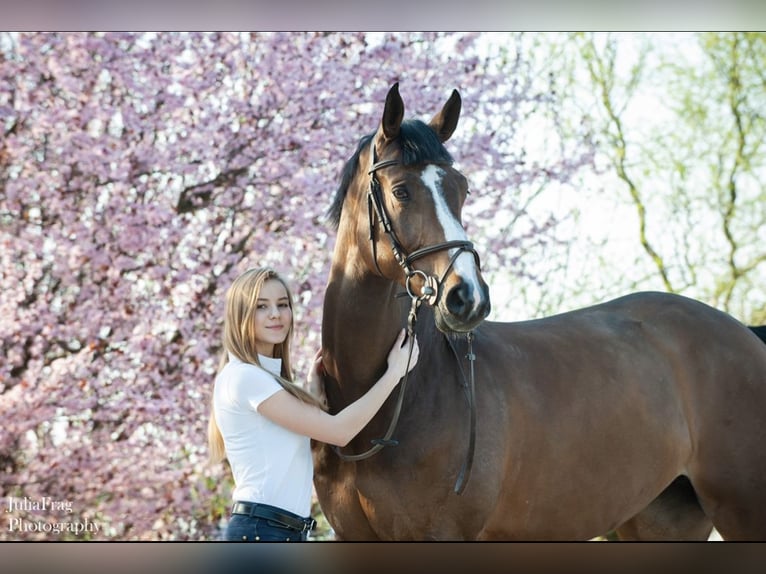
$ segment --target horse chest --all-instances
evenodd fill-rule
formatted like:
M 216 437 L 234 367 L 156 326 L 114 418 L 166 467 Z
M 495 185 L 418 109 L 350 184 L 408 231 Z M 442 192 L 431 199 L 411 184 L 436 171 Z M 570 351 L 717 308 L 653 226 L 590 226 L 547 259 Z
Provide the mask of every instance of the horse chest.
M 395 465 L 384 459 L 388 456 L 394 458 L 403 451 L 392 449 L 388 455 L 380 453 L 371 460 L 352 463 L 342 461 L 326 446 L 315 471 L 315 484 L 321 507 L 340 539 L 357 540 L 371 539 L 398 540 L 461 539 L 459 521 L 446 518 L 442 511 L 445 507 L 444 500 L 452 497 L 450 480 L 440 479 L 430 471 L 431 467 L 408 464 L 405 457 L 399 456 Z

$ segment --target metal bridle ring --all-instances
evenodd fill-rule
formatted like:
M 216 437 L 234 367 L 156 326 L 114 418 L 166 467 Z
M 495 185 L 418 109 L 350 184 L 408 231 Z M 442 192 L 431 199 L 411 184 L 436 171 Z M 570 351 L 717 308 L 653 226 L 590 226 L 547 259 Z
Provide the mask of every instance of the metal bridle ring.
M 437 299 L 438 291 L 438 283 L 435 277 L 431 276 L 420 270 L 413 270 L 407 274 L 405 281 L 405 286 L 407 293 L 411 298 L 419 301 L 426 300 L 430 305 L 434 305 Z M 424 283 L 421 295 L 416 295 L 411 288 L 411 279 L 419 274 L 423 279 Z

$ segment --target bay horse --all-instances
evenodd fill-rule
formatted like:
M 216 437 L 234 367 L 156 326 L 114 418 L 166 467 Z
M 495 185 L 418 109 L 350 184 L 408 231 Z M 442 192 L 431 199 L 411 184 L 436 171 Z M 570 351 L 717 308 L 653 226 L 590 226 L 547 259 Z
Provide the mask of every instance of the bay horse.
M 605 303 L 536 320 L 503 323 L 486 320 L 491 302 L 477 254 L 460 221 L 469 186 L 444 145 L 456 129 L 462 102 L 456 90 L 429 123 L 405 117 L 398 84 L 389 89 L 378 130 L 362 139 L 344 168 L 329 215 L 338 232 L 324 299 L 322 341 L 328 402 L 333 413 L 361 396 L 384 371 L 387 353 L 399 330 L 407 324 L 418 337 L 420 360 L 366 428 L 342 450 L 314 442 L 315 484 L 319 504 L 339 540 L 586 540 L 612 532 L 625 539 L 706 539 L 714 526 L 724 539 L 766 539 L 766 347 L 747 327 L 723 312 L 683 296 L 654 292 L 633 293 Z

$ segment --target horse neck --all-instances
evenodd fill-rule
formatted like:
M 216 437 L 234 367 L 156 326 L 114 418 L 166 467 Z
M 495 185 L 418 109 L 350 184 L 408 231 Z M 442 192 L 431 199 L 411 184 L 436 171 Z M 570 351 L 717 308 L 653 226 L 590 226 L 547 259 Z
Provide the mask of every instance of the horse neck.
M 355 244 L 345 242 L 343 246 L 338 242 L 325 295 L 322 330 L 323 347 L 329 372 L 341 388 L 345 401 L 352 401 L 362 394 L 385 372 L 387 356 L 398 332 L 405 326 L 407 300 L 395 297 L 401 287 L 360 266 L 361 257 Z

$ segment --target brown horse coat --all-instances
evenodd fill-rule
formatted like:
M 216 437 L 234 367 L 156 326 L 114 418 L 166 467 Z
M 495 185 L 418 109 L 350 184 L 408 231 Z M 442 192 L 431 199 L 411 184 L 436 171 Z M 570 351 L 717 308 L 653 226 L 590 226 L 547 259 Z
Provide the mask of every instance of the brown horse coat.
M 470 255 L 465 253 L 460 271 L 444 275 L 443 295 L 435 307 L 422 306 L 416 328 L 421 356 L 407 383 L 402 410 L 394 436 L 400 443 L 359 462 L 344 461 L 328 445 L 314 444 L 315 484 L 321 507 L 339 538 L 359 540 L 495 539 L 583 540 L 617 530 L 624 538 L 705 539 L 713 525 L 724 538 L 766 540 L 766 345 L 737 320 L 700 302 L 667 293 L 637 293 L 599 305 L 538 320 L 510 323 L 480 321 L 489 309 L 480 281 L 464 277 Z M 409 300 L 396 298 L 405 280 L 376 222 L 377 255 L 371 251 L 366 201 L 370 150 L 362 146 L 347 168 L 338 203 L 338 236 L 325 298 L 322 335 L 330 406 L 334 412 L 362 395 L 383 372 L 388 348 L 405 322 Z M 381 186 L 400 244 L 409 252 L 449 238 L 420 180 L 429 162 L 406 163 L 397 127 L 404 112 L 398 92 L 391 88 L 379 130 L 371 140 L 380 158 L 401 158 L 401 164 L 380 171 Z M 435 325 L 474 332 L 477 432 L 472 474 L 463 494 L 453 491 L 457 475 L 465 460 L 469 434 L 469 414 L 464 375 L 469 363 L 458 365 L 445 337 L 451 337 L 462 358 L 467 348 L 464 337 L 439 331 Z M 378 414 L 342 452 L 361 453 L 388 428 L 396 398 L 396 390 Z M 458 223 L 465 192 L 462 176 L 442 161 L 440 190 Z M 445 142 L 457 121 L 453 97 L 430 125 Z M 424 258 L 416 267 L 441 278 L 451 255 L 446 250 Z M 403 181 L 407 182 L 407 203 L 392 191 Z M 471 307 L 482 311 L 456 318 L 454 311 Z

